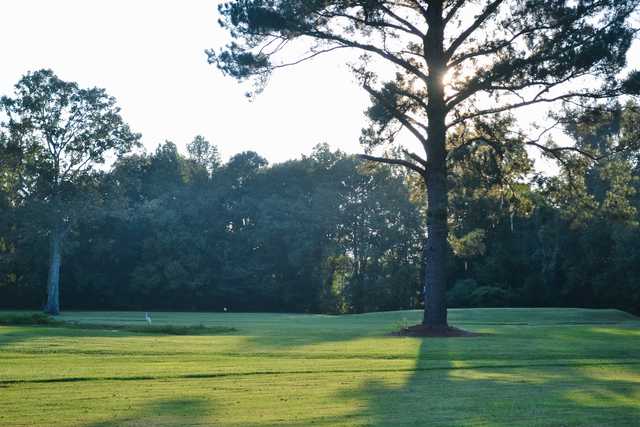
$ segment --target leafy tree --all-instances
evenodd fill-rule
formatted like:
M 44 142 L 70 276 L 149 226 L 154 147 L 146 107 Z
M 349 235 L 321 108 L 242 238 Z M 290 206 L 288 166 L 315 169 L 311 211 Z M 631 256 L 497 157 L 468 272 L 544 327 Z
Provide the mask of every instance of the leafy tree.
M 418 210 L 411 202 L 402 175 L 395 174 L 387 167 L 362 168 L 353 157 L 348 157 L 335 164 L 331 171 L 339 184 L 336 193 L 339 201 L 336 239 L 342 254 L 350 261 L 350 271 L 345 290 L 352 312 L 374 311 L 413 307 L 417 302 L 417 292 L 420 286 L 419 274 L 420 268 L 419 258 L 422 227 Z
M 566 156 L 559 176 L 548 179 L 545 189 L 551 194 L 549 198 L 558 208 L 558 213 L 568 226 L 562 233 L 565 246 L 564 266 L 565 274 L 562 292 L 565 299 L 579 300 L 583 304 L 594 306 L 607 306 L 624 293 L 626 297 L 619 300 L 633 301 L 638 295 L 637 286 L 627 278 L 634 276 L 622 253 L 632 258 L 636 252 L 628 245 L 638 234 L 638 193 L 640 178 L 637 168 L 637 158 L 640 139 L 637 122 L 640 112 L 636 103 L 630 102 L 625 105 L 615 105 L 611 108 L 598 108 L 586 111 L 569 111 L 566 120 L 567 133 L 576 141 L 576 147 L 585 152 L 586 156 Z M 619 268 L 626 265 L 624 274 Z
M 0 105 L 7 118 L 1 125 L 6 130 L 9 140 L 18 147 L 21 157 L 22 167 L 32 173 L 31 178 L 23 181 L 25 185 L 21 190 L 43 210 L 50 241 L 50 257 L 47 290 L 48 297 L 45 312 L 55 315 L 59 314 L 59 281 L 62 258 L 62 243 L 78 210 L 79 195 L 83 194 L 82 185 L 86 183 L 96 164 L 103 163 L 108 153 L 123 154 L 137 144 L 139 136 L 131 131 L 121 117 L 115 99 L 107 95 L 103 89 L 96 88 L 82 89 L 75 83 L 62 81 L 50 70 L 39 70 L 25 75 L 15 86 L 14 97 L 2 97 Z
M 209 176 L 211 174 L 220 167 L 221 163 L 220 155 L 217 146 L 210 144 L 202 135 L 197 135 L 187 146 L 187 150 L 189 155 L 189 159 L 197 166 L 206 171 Z
M 362 63 L 352 66 L 363 87 L 371 95 L 372 105 L 368 112 L 372 126 L 363 131 L 362 141 L 370 152 L 362 158 L 406 167 L 420 174 L 426 183 L 428 211 L 425 255 L 427 288 L 424 324 L 435 327 L 447 326 L 445 294 L 448 252 L 447 237 L 447 157 L 460 146 L 482 144 L 499 147 L 505 142 L 491 132 L 497 116 L 529 105 L 574 100 L 592 100 L 616 96 L 623 91 L 632 92 L 637 86 L 637 73 L 623 84 L 613 79 L 623 68 L 635 32 L 628 22 L 638 6 L 639 0 L 584 0 L 572 2 L 552 0 L 411 0 L 407 1 L 365 0 L 333 1 L 283 0 L 233 0 L 220 5 L 221 25 L 229 30 L 232 41 L 220 51 L 208 50 L 209 60 L 225 72 L 239 79 L 253 78 L 260 90 L 273 70 L 340 49 L 354 49 L 363 53 Z M 402 148 L 390 151 L 399 155 L 382 157 L 372 155 L 372 150 L 393 142 L 400 128 L 410 132 L 422 146 L 422 155 Z M 511 137 L 556 155 L 575 148 L 543 144 L 538 136 L 524 135 L 519 130 Z M 373 70 L 374 59 L 395 67 L 396 77 L 382 82 Z M 289 46 L 300 53 L 300 44 L 296 40 L 306 41 L 310 49 L 301 56 L 292 58 L 283 52 Z
M 637 121 L 638 111 L 633 103 L 622 106 L 574 111 L 562 118 L 568 134 L 575 142 L 575 148 L 584 151 L 586 155 L 575 152 L 563 152 L 560 173 L 553 177 L 531 176 L 530 180 L 522 179 L 516 180 L 517 185 L 502 186 L 499 181 L 487 180 L 477 173 L 493 169 L 474 166 L 469 161 L 477 162 L 482 159 L 474 156 L 468 158 L 459 170 L 453 169 L 454 180 L 464 179 L 466 186 L 453 186 L 451 209 L 454 220 L 452 230 L 460 236 L 475 228 L 482 228 L 486 234 L 484 255 L 476 258 L 464 274 L 470 280 L 458 281 L 448 295 L 452 304 L 459 306 L 493 305 L 556 306 L 618 307 L 633 311 L 640 290 L 633 279 L 637 252 L 630 243 L 638 237 L 638 174 L 635 170 L 638 142 Z M 515 172 L 528 170 L 519 166 L 517 151 L 506 151 L 500 169 Z M 453 277 L 459 277 L 464 269 L 456 263 L 451 266 Z

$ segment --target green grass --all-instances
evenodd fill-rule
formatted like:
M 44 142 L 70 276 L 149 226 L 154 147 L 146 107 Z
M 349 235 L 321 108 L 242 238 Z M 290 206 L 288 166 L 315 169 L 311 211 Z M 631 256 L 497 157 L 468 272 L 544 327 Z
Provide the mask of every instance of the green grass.
M 450 324 L 489 335 L 455 339 L 394 337 L 388 335 L 398 324 L 419 322 L 420 312 L 411 311 L 342 316 L 220 313 L 153 313 L 153 327 L 185 328 L 188 335 L 136 332 L 128 329 L 145 327 L 142 312 L 67 312 L 58 319 L 67 322 L 79 322 L 80 326 L 0 326 L 0 426 L 257 426 L 280 425 L 361 426 L 484 425 L 507 426 L 637 426 L 640 419 L 640 319 L 616 310 L 547 309 L 476 309 L 450 311 Z M 197 324 L 213 333 L 187 330 Z M 32 313 L 2 312 L 6 316 Z

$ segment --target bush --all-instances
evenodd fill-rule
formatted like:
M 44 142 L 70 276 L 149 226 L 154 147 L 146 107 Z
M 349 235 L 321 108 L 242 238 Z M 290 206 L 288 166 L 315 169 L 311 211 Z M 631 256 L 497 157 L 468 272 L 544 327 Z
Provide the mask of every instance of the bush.
M 457 280 L 454 285 L 447 293 L 447 300 L 448 306 L 461 308 L 473 306 L 472 296 L 473 292 L 478 288 L 478 283 L 472 279 Z
M 215 326 L 210 327 L 203 325 L 186 325 L 182 326 L 170 325 L 149 325 L 145 324 L 141 325 L 117 324 L 98 324 L 88 323 L 71 322 L 63 324 L 64 326 L 78 329 L 89 330 L 106 330 L 127 332 L 153 334 L 178 335 L 212 335 L 229 333 L 237 331 L 234 327 Z
M 509 291 L 496 286 L 480 286 L 471 293 L 471 302 L 473 306 L 480 307 L 501 307 L 510 306 L 516 297 Z
M 114 330 L 126 332 L 154 334 L 179 335 L 212 335 L 229 333 L 237 331 L 231 327 L 216 326 L 210 327 L 203 325 L 187 325 L 183 326 L 167 325 L 133 325 L 101 324 L 70 322 L 66 322 L 55 319 L 45 314 L 39 313 L 34 314 L 22 314 L 0 315 L 0 325 L 25 326 L 44 325 L 87 330 Z
M 20 326 L 39 325 L 58 325 L 62 323 L 47 315 L 42 313 L 37 313 L 33 314 L 24 314 L 4 315 L 0 316 L 0 325 L 16 325 Z
M 516 301 L 516 297 L 511 291 L 498 286 L 481 286 L 473 279 L 463 279 L 455 282 L 454 286 L 447 292 L 447 302 L 449 307 L 459 308 L 474 307 L 501 307 L 510 306 Z

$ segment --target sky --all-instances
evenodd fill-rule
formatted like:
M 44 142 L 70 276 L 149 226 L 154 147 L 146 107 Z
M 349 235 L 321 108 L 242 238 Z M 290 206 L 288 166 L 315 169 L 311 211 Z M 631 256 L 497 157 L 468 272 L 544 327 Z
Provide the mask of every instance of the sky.
M 332 54 L 295 67 L 278 70 L 263 93 L 250 102 L 244 95 L 249 87 L 223 75 L 216 67 L 207 63 L 205 49 L 221 47 L 228 39 L 217 23 L 217 0 L 0 0 L 0 94 L 12 94 L 14 84 L 27 72 L 49 67 L 63 80 L 78 82 L 82 87 L 99 86 L 117 99 L 123 116 L 133 130 L 142 134 L 142 142 L 149 151 L 165 140 L 174 141 L 182 151 L 195 135 L 202 135 L 218 147 L 224 159 L 244 150 L 256 151 L 272 163 L 308 154 L 316 144 L 324 142 L 350 153 L 361 152 L 358 139 L 365 120 L 363 113 L 368 103 L 368 96 L 355 82 L 344 61 Z M 637 53 L 631 62 L 640 63 Z
M 250 103 L 244 95 L 249 87 L 221 74 L 214 65 L 208 65 L 205 49 L 222 46 L 228 39 L 217 23 L 217 0 L 0 0 L 0 95 L 13 94 L 13 86 L 26 72 L 48 67 L 64 80 L 78 82 L 81 87 L 99 86 L 117 99 L 124 118 L 136 132 L 142 133 L 143 144 L 150 151 L 166 139 L 175 142 L 181 150 L 198 134 L 217 145 L 224 159 L 244 150 L 256 151 L 273 163 L 308 154 L 316 144 L 324 142 L 348 152 L 360 152 L 358 140 L 364 121 L 363 113 L 369 98 L 357 85 L 342 61 L 327 57 L 276 73 L 265 91 Z

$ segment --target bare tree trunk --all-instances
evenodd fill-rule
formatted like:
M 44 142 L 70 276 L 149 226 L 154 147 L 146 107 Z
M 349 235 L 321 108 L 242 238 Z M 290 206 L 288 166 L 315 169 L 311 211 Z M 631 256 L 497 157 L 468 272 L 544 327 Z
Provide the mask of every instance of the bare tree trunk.
M 62 244 L 64 232 L 62 226 L 55 226 L 51 232 L 50 243 L 50 259 L 47 286 L 47 303 L 44 310 L 47 314 L 54 315 L 58 315 L 60 312 L 59 282 L 62 257 Z
M 444 159 L 440 168 L 435 169 L 434 157 L 430 156 L 430 169 L 427 173 L 427 198 L 428 202 L 426 248 L 424 252 L 425 260 L 425 310 L 423 322 L 426 326 L 447 327 L 446 286 L 446 268 L 448 251 L 447 234 L 447 198 L 446 167 Z
M 430 80 L 428 86 L 428 142 L 426 146 L 427 158 L 427 165 L 425 177 L 427 197 L 427 234 L 425 255 L 425 308 L 423 324 L 432 327 L 447 327 L 447 311 L 445 295 L 446 289 L 446 268 L 448 251 L 447 234 L 447 210 L 448 204 L 446 150 L 446 107 L 443 80 L 446 73 L 446 60 L 444 50 L 444 23 L 442 15 L 442 2 L 435 1 L 429 6 L 427 19 L 429 26 L 425 42 L 425 57 L 428 65 Z

